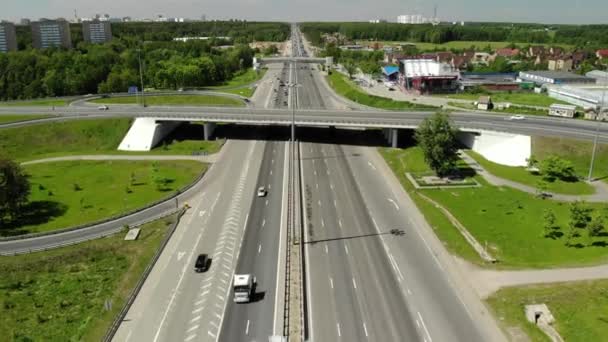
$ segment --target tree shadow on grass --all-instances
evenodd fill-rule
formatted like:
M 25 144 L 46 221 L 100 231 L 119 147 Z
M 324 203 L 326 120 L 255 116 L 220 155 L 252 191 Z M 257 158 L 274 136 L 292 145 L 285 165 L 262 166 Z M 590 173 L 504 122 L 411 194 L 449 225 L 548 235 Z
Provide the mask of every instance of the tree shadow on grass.
M 591 245 L 591 246 L 598 247 L 608 247 L 608 242 L 606 241 L 594 241 Z
M 22 227 L 43 224 L 48 222 L 54 218 L 59 217 L 65 214 L 69 206 L 59 202 L 49 201 L 33 201 L 23 206 L 21 210 L 21 214 L 17 217 L 11 220 L 6 220 L 2 222 L 2 229 L 0 229 L 0 236 L 15 236 L 30 233 Z

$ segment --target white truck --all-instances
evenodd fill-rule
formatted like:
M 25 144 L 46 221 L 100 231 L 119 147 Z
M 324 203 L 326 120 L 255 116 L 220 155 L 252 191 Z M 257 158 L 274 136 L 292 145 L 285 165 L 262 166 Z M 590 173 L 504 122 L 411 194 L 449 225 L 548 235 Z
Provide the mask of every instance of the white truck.
M 234 277 L 233 287 L 234 291 L 234 302 L 239 303 L 247 303 L 252 301 L 255 293 L 256 282 L 256 278 L 250 274 L 235 274 Z

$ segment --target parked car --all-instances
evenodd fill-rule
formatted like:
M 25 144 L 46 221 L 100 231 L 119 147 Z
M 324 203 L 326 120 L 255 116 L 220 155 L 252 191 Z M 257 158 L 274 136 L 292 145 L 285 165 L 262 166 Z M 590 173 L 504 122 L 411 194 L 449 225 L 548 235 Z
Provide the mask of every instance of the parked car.
M 259 187 L 257 192 L 257 196 L 260 197 L 265 197 L 267 194 L 267 190 L 263 187 Z
M 103 106 L 99 106 L 98 109 L 101 110 L 107 110 L 110 108 L 106 105 L 101 105 Z

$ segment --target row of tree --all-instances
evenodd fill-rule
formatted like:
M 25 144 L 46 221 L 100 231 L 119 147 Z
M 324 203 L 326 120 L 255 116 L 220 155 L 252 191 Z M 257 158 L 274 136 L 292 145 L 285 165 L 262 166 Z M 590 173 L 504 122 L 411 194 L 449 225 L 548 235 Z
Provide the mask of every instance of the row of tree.
M 27 50 L 0 54 L 0 100 L 24 99 L 87 94 L 92 93 L 126 92 L 129 86 L 136 86 L 140 85 L 139 72 L 139 60 L 141 57 L 145 87 L 163 88 L 198 87 L 220 84 L 252 66 L 254 51 L 247 45 L 237 45 L 228 49 L 216 49 L 213 45 L 222 43 L 212 41 L 160 42 L 131 46 L 120 39 L 102 45 L 80 44 L 77 49 L 65 50 L 58 49 L 38 50 Z
M 595 243 L 594 238 L 599 237 L 604 237 L 606 234 L 606 223 L 608 219 L 608 208 L 597 213 L 583 201 L 577 201 L 570 204 L 569 211 L 569 219 L 565 234 L 562 232 L 562 228 L 557 222 L 555 213 L 550 209 L 546 209 L 543 214 L 543 234 L 545 238 L 558 239 L 565 235 L 565 244 L 568 246 L 573 246 L 573 239 L 582 236 L 585 232 L 591 246 Z
M 553 25 L 549 27 L 539 24 L 484 23 L 468 23 L 464 26 L 454 25 L 408 25 L 392 23 L 336 22 L 330 23 L 318 22 L 302 23 L 300 28 L 314 44 L 319 45 L 323 34 L 340 33 L 348 39 L 355 40 L 401 41 L 416 42 L 441 43 L 452 41 L 499 41 L 525 43 L 550 44 L 568 44 L 580 47 L 590 47 L 600 48 L 608 45 L 608 25 Z

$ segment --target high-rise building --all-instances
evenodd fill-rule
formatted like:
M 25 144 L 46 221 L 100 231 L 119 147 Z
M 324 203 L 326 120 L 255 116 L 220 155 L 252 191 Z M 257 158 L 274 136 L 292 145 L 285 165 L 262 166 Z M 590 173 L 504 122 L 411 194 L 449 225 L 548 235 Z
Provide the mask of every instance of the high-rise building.
M 14 24 L 9 22 L 2 21 L 0 24 L 0 52 L 5 53 L 9 51 L 13 51 L 17 50 L 17 46 L 15 28 Z
M 110 41 L 112 38 L 111 23 L 108 21 L 102 21 L 95 19 L 95 20 L 83 22 L 83 34 L 85 42 L 96 43 L 104 43 Z
M 39 21 L 31 23 L 33 46 L 39 49 L 44 49 L 52 47 L 58 47 L 71 48 L 72 46 L 69 23 L 64 19 L 50 20 L 46 19 L 42 19 Z

